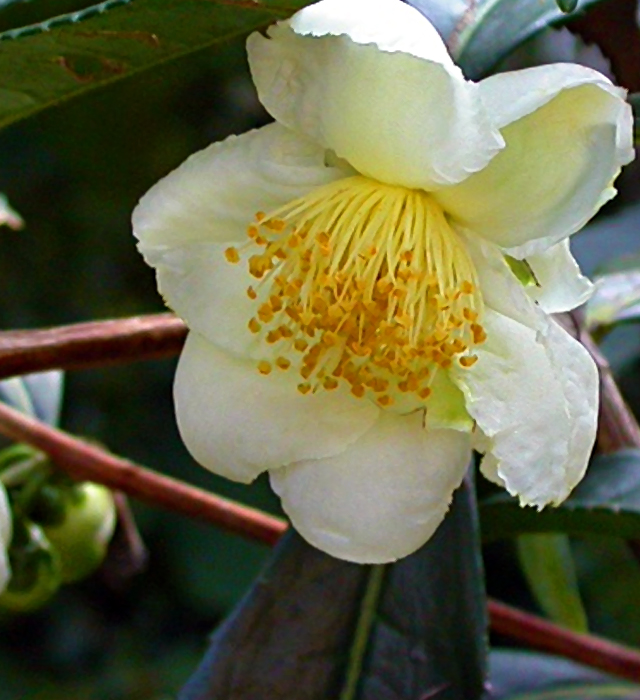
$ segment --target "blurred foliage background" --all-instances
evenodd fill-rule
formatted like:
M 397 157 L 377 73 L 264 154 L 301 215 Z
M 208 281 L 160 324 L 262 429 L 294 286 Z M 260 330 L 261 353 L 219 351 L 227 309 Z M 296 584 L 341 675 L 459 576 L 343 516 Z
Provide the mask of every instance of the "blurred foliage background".
M 0 188 L 27 222 L 23 232 L 2 231 L 0 322 L 3 328 L 30 328 L 159 311 L 163 309 L 152 274 L 137 253 L 130 230 L 130 214 L 138 199 L 150 186 L 189 155 L 213 141 L 267 122 L 267 116 L 257 102 L 248 73 L 242 39 L 132 78 L 36 116 L 0 132 Z M 0 618 L 0 699 L 165 700 L 174 696 L 198 662 L 205 647 L 207 634 L 245 591 L 268 555 L 268 549 L 165 512 L 134 504 L 136 518 L 150 552 L 147 571 L 128 581 L 102 571 L 78 585 L 66 586 L 51 605 L 36 614 Z M 179 441 L 173 417 L 171 387 L 175 361 L 163 361 L 67 374 L 62 427 L 100 441 L 113 451 L 168 474 L 277 513 L 278 506 L 264 479 L 249 488 L 216 478 L 194 464 Z M 574 542 L 580 587 L 593 631 L 640 646 L 639 567 L 623 544 L 607 539 Z M 640 193 L 636 169 L 628 171 L 622 183 L 622 194 L 577 241 L 575 248 L 590 273 L 616 256 L 639 253 Z M 513 544 L 501 542 L 487 548 L 488 591 L 503 600 L 536 609 L 518 565 Z M 631 401 L 640 409 L 640 332 L 632 325 L 608 339 L 606 347 Z M 31 5 L 17 4 L 2 13 L 0 30 L 40 19 Z M 41 0 L 36 4 L 43 17 L 84 6 L 79 1 Z M 544 46 L 539 38 L 523 49 L 518 62 L 539 61 Z

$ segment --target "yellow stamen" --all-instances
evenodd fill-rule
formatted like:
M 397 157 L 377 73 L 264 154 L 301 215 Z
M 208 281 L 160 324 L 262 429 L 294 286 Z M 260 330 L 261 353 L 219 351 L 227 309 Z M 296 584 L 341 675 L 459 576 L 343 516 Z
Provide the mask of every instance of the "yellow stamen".
M 441 206 L 424 191 L 384 184 L 359 175 L 322 186 L 270 213 L 258 212 L 248 227 L 248 272 L 264 286 L 260 302 L 248 326 L 266 345 L 278 342 L 278 355 L 271 356 L 276 366 L 286 370 L 293 365 L 304 381 L 297 387 L 301 394 L 334 389 L 344 382 L 355 397 L 367 396 L 384 408 L 400 401 L 402 395 L 424 403 L 432 392 L 428 385 L 437 371 L 449 369 L 455 361 L 468 368 L 477 360 L 474 354 L 461 355 L 487 339 L 482 323 L 483 306 L 475 268 L 460 238 L 449 224 Z M 225 250 L 227 261 L 235 263 L 242 257 L 236 248 Z M 263 375 L 271 371 L 271 362 L 260 361 L 257 368 Z M 257 301 L 258 293 L 250 286 L 246 295 Z
M 234 247 L 230 247 L 225 250 L 225 256 L 228 262 L 235 264 L 240 261 L 240 256 L 238 250 Z

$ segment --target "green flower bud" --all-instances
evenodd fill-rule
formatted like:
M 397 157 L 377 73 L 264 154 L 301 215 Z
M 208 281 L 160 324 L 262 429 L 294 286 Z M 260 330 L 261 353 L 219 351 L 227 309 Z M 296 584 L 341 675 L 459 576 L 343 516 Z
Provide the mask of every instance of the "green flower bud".
M 46 604 L 56 593 L 61 583 L 61 562 L 57 552 L 48 540 L 40 527 L 34 523 L 27 521 L 15 523 L 14 537 L 9 553 L 12 576 L 6 588 L 0 596 L 0 608 L 17 612 L 28 612 L 36 610 Z
M 47 537 L 59 553 L 62 567 L 62 580 L 66 583 L 80 580 L 90 575 L 102 563 L 116 523 L 114 500 L 110 490 L 103 486 L 88 481 L 62 491 L 64 498 L 64 519 L 58 524 L 45 524 L 43 528 Z

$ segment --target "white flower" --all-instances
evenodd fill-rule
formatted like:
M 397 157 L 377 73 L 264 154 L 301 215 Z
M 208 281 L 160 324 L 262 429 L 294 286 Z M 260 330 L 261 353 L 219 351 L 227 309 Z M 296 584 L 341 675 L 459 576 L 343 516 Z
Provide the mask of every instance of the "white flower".
M 426 541 L 437 528 L 467 467 L 472 445 L 485 454 L 482 471 L 525 503 L 538 506 L 562 501 L 583 475 L 595 436 L 598 384 L 596 368 L 588 353 L 546 314 L 571 309 L 586 300 L 591 289 L 570 254 L 567 241 L 615 192 L 611 184 L 632 154 L 632 117 L 623 92 L 594 70 L 564 63 L 493 76 L 476 84 L 464 79 L 429 21 L 400 0 L 323 0 L 248 40 L 249 62 L 260 99 L 276 123 L 214 145 L 193 156 L 144 196 L 134 214 L 134 227 L 144 258 L 156 268 L 161 294 L 191 329 L 177 372 L 175 394 L 178 424 L 185 443 L 198 461 L 217 473 L 248 483 L 266 469 L 292 523 L 311 543 L 335 556 L 359 562 L 383 562 L 407 555 Z

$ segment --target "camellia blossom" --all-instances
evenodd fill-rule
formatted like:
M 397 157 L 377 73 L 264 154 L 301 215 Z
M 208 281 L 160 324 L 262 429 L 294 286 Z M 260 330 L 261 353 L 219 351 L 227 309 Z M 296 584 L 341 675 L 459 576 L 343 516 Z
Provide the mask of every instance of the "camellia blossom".
M 599 382 L 593 359 L 548 314 L 572 309 L 588 299 L 591 287 L 570 254 L 567 237 L 581 228 L 615 192 L 611 183 L 632 156 L 632 116 L 623 91 L 594 70 L 562 63 L 496 75 L 477 83 L 464 79 L 429 20 L 399 0 L 324 0 L 248 39 L 248 59 L 258 95 L 276 123 L 212 145 L 190 158 L 143 197 L 132 218 L 140 250 L 157 272 L 161 294 L 191 328 L 176 374 L 175 395 L 178 426 L 189 451 L 206 467 L 229 478 L 248 483 L 265 470 L 295 527 L 309 542 L 337 557 L 359 562 L 385 562 L 407 555 L 427 541 L 442 520 L 469 464 L 472 447 L 484 454 L 481 471 L 528 505 L 559 504 L 583 476 L 595 437 Z

